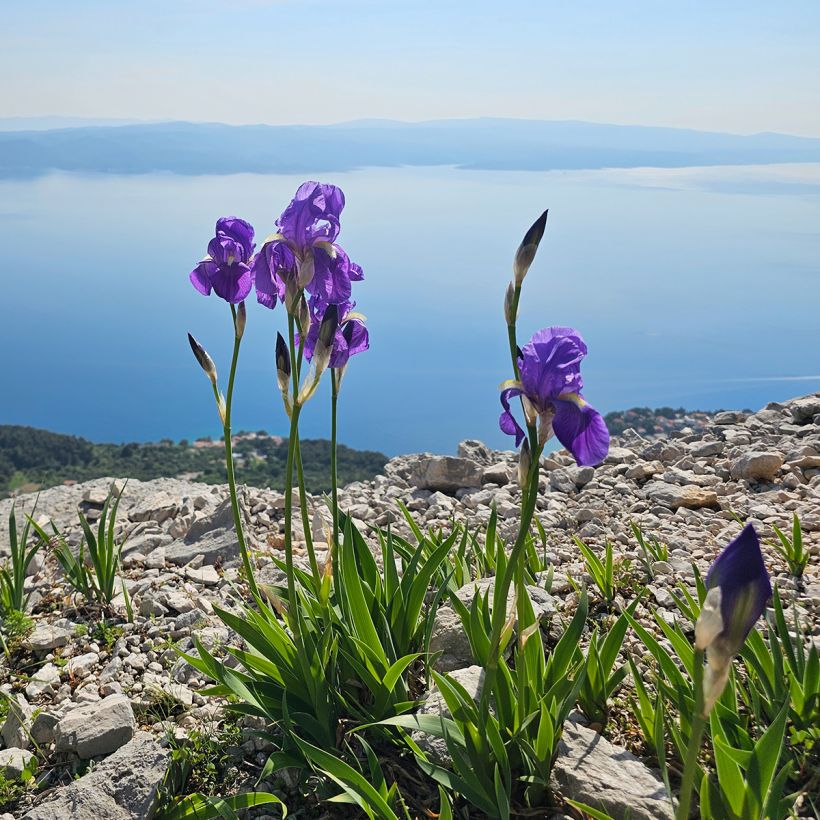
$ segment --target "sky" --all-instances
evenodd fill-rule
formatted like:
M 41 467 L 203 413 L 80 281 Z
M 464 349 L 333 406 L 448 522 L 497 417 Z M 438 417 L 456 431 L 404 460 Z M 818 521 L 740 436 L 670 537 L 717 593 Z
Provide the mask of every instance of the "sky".
M 422 119 L 497 116 L 657 125 L 746 133 L 772 131 L 820 137 L 820 4 L 815 0 L 742 0 L 663 2 L 644 0 L 557 2 L 548 0 L 202 0 L 33 0 L 5 4 L 3 48 L 0 52 L 0 117 L 56 116 L 102 118 L 179 119 L 233 123 L 329 123 L 362 118 Z

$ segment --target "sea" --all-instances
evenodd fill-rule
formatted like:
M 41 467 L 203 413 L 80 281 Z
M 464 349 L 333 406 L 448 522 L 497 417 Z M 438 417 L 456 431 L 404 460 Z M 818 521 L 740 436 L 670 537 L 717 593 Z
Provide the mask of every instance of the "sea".
M 392 453 L 422 451 L 453 453 L 461 439 L 478 438 L 497 448 L 511 443 L 498 429 L 499 384 L 511 375 L 502 305 L 515 250 L 527 227 L 548 207 L 547 231 L 524 285 L 519 321 L 519 343 L 549 324 L 579 329 L 590 349 L 583 366 L 586 399 L 602 412 L 636 406 L 697 409 L 752 408 L 820 389 L 820 164 L 694 168 L 519 172 L 433 167 L 370 168 L 321 177 L 342 187 L 347 199 L 339 241 L 366 274 L 353 295 L 370 328 L 371 348 L 351 361 L 341 389 L 338 440 L 353 447 Z M 185 334 L 191 331 L 214 357 L 225 389 L 232 341 L 229 307 L 219 299 L 200 296 L 187 281 L 190 270 L 204 254 L 218 216 L 237 215 L 253 223 L 260 241 L 274 230 L 274 221 L 304 178 L 284 175 L 90 175 L 55 173 L 0 185 L 0 423 L 29 425 L 114 442 L 192 439 L 221 432 L 209 384 L 191 354 Z M 286 327 L 282 306 L 270 312 L 251 297 L 237 375 L 233 429 L 286 434 L 286 420 L 276 382 L 274 351 L 276 333 Z M 329 436 L 330 399 L 325 384 L 306 407 L 301 434 L 311 439 Z

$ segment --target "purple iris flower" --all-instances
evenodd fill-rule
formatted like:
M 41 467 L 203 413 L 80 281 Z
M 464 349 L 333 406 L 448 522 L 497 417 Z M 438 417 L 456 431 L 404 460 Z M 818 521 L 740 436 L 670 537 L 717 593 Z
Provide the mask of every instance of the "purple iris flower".
M 504 410 L 500 418 L 501 431 L 515 436 L 517 448 L 526 434 L 511 412 L 510 398 L 521 395 L 524 403 L 540 420 L 542 441 L 547 439 L 553 431 L 564 447 L 570 451 L 578 464 L 583 466 L 599 464 L 606 457 L 609 447 L 610 437 L 602 416 L 585 402 L 580 393 L 583 385 L 579 364 L 587 353 L 587 347 L 579 333 L 572 328 L 550 327 L 537 332 L 519 353 L 518 361 L 520 381 L 506 384 L 501 394 L 501 402 Z
M 722 640 L 733 649 L 732 654 L 739 650 L 754 624 L 763 613 L 767 602 L 772 594 L 772 588 L 764 562 L 757 534 L 752 524 L 747 524 L 741 532 L 720 554 L 711 567 L 706 579 L 707 590 L 720 589 L 720 618 L 723 628 L 714 640 Z
M 295 288 L 304 288 L 310 295 L 324 304 L 340 304 L 348 300 L 351 294 L 351 282 L 363 279 L 362 268 L 351 262 L 347 254 L 336 242 L 340 229 L 340 215 L 345 203 L 344 193 L 336 186 L 311 181 L 302 184 L 276 223 L 278 232 L 258 255 L 254 264 L 254 274 L 259 302 L 273 308 L 276 298 L 283 299 L 289 284 Z
M 329 366 L 333 368 L 340 368 L 346 365 L 350 357 L 364 351 L 369 348 L 369 334 L 362 315 L 354 312 L 355 302 L 348 301 L 338 305 L 340 321 L 334 337 Z M 310 304 L 312 321 L 304 343 L 304 352 L 308 362 L 312 359 L 319 335 L 321 322 L 326 306 L 319 301 L 311 300 Z
M 706 579 L 707 593 L 695 626 L 695 647 L 706 652 L 707 664 L 704 677 L 704 716 L 708 715 L 725 687 L 733 658 L 740 650 L 754 624 L 763 613 L 773 590 L 764 563 L 757 534 L 752 524 L 747 524 L 741 532 L 720 554 L 711 567 Z
M 250 265 L 254 249 L 254 229 L 249 223 L 236 217 L 223 217 L 217 221 L 215 235 L 208 245 L 208 256 L 190 273 L 190 281 L 197 290 L 204 295 L 210 295 L 211 289 L 221 298 L 233 304 L 241 302 L 246 298 L 253 284 Z

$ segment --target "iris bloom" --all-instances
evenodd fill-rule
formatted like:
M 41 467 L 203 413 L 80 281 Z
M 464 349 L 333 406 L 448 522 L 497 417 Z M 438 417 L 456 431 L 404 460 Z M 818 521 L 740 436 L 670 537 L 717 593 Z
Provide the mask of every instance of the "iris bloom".
M 570 451 L 579 465 L 597 465 L 607 456 L 610 437 L 602 416 L 585 402 L 581 395 L 583 382 L 580 372 L 580 364 L 587 352 L 587 347 L 579 333 L 572 328 L 550 327 L 537 332 L 519 352 L 518 362 L 520 381 L 507 382 L 502 386 L 501 401 L 504 410 L 500 418 L 501 431 L 514 436 L 517 448 L 526 434 L 511 412 L 510 399 L 520 395 L 529 421 L 533 425 L 537 419 L 540 425 L 539 436 L 543 442 L 554 433 L 564 447 Z
M 711 567 L 706 579 L 707 594 L 695 627 L 695 645 L 698 650 L 706 650 L 707 664 L 704 680 L 704 716 L 708 715 L 723 690 L 728 677 L 732 659 L 740 650 L 754 624 L 763 613 L 773 590 L 764 563 L 757 534 L 752 524 L 747 524 L 742 531 L 720 554 Z
M 344 250 L 336 242 L 340 229 L 340 215 L 345 203 L 344 193 L 336 186 L 315 182 L 306 182 L 301 185 L 292 200 L 276 222 L 277 230 L 265 244 L 255 260 L 253 271 L 259 302 L 268 307 L 274 307 L 277 299 L 284 300 L 288 291 L 295 295 L 302 289 L 324 304 L 342 304 L 351 296 L 351 282 L 361 280 L 363 276 L 361 267 L 351 262 Z
M 333 339 L 331 356 L 329 364 L 330 368 L 341 368 L 346 365 L 350 357 L 364 351 L 369 348 L 369 336 L 368 331 L 364 323 L 365 317 L 361 314 L 354 311 L 355 303 L 347 301 L 338 305 L 340 320 Z M 310 361 L 313 356 L 319 336 L 320 324 L 321 319 L 324 314 L 324 308 L 319 302 L 311 301 L 311 312 L 313 316 L 309 331 L 305 337 L 304 344 L 305 357 Z
M 254 249 L 254 229 L 249 223 L 236 217 L 223 217 L 216 222 L 215 237 L 208 244 L 208 256 L 200 262 L 190 275 L 190 280 L 195 288 L 204 295 L 210 295 L 211 289 L 221 298 L 233 304 L 242 302 L 247 296 L 253 284 L 250 265 Z

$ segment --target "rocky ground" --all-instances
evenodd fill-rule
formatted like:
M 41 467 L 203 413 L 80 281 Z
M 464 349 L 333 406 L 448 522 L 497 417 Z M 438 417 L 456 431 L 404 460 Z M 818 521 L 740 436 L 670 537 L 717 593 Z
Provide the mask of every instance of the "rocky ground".
M 0 661 L 0 683 L 9 700 L 0 753 L 0 770 L 12 782 L 34 755 L 38 758 L 40 789 L 23 793 L 13 816 L 25 818 L 150 818 L 158 787 L 175 746 L 196 730 L 207 731 L 221 721 L 219 700 L 200 693 L 207 683 L 175 650 L 191 650 L 194 634 L 209 647 L 230 643 L 233 637 L 214 614 L 214 605 L 237 610 L 243 595 L 227 488 L 170 478 L 146 482 L 128 481 L 122 499 L 117 526 L 126 539 L 123 554 L 124 578 L 134 609 L 134 622 L 112 621 L 105 629 L 73 602 L 52 555 L 41 550 L 27 579 L 34 630 Z M 589 582 L 573 534 L 596 548 L 613 541 L 622 601 L 648 580 L 649 602 L 670 620 L 676 611 L 670 592 L 679 581 L 693 584 L 692 561 L 704 572 L 715 555 L 740 529 L 735 516 L 753 521 L 766 542 L 767 562 L 784 598 L 796 605 L 816 643 L 820 635 L 820 393 L 746 413 L 727 412 L 698 418 L 662 438 L 645 438 L 629 430 L 615 440 L 606 462 L 598 468 L 577 468 L 563 451 L 544 457 L 537 514 L 547 534 L 546 556 L 555 568 L 551 590 L 540 589 L 537 604 L 545 614 L 571 612 L 578 601 L 568 578 Z M 462 442 L 458 456 L 408 455 L 392 459 L 374 481 L 351 484 L 339 493 L 341 504 L 365 531 L 374 527 L 406 528 L 396 503 L 404 502 L 422 527 L 448 527 L 453 517 L 481 526 L 495 504 L 503 533 L 515 529 L 519 506 L 515 453 L 493 452 L 478 441 Z M 580 800 L 605 795 L 616 817 L 629 805 L 634 818 L 669 817 L 660 780 L 637 759 L 578 721 L 568 725 L 555 776 L 563 791 Z M 242 508 L 263 584 L 282 580 L 271 559 L 282 555 L 284 496 L 274 491 L 243 488 Z M 75 544 L 79 542 L 78 508 L 91 518 L 98 517 L 114 478 L 41 492 L 34 517 L 55 522 Z M 445 605 L 438 613 L 432 648 L 442 651 L 439 666 L 478 686 L 477 672 L 452 610 Z M 773 524 L 789 531 L 793 513 L 799 515 L 812 559 L 801 583 L 795 580 L 771 545 Z M 654 563 L 652 580 L 644 576 L 630 521 L 669 546 L 669 560 Z M 265 749 L 248 722 L 232 736 L 250 776 L 266 759 Z M 311 498 L 311 522 L 316 540 L 323 543 L 327 515 L 323 498 Z M 641 660 L 643 647 L 634 636 L 627 638 L 624 651 Z M 34 496 L 15 499 L 17 515 L 33 511 Z M 0 520 L 7 519 L 12 501 L 0 501 Z M 7 533 L 0 531 L 0 555 L 8 553 Z M 125 599 L 121 595 L 114 605 L 125 615 Z M 648 624 L 650 609 L 640 609 Z

